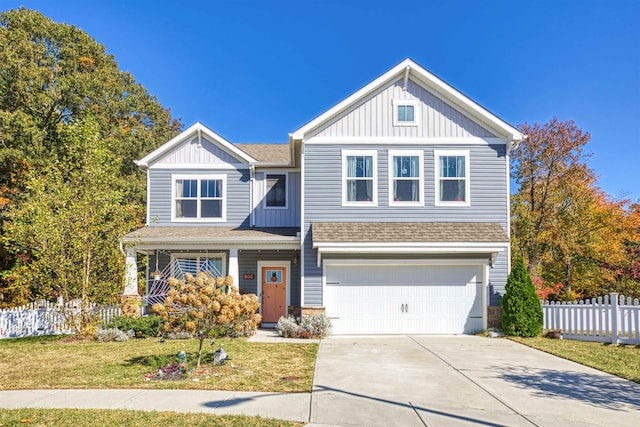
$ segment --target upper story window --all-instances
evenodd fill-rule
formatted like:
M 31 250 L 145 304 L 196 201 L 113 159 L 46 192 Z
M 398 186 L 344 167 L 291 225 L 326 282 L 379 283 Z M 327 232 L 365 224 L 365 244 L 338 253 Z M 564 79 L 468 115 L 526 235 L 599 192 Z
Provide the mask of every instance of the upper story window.
M 415 100 L 393 100 L 393 126 L 419 126 L 419 102 Z
M 277 174 L 266 174 L 265 208 L 287 208 L 287 173 L 279 173 Z
M 226 176 L 222 175 L 216 175 L 214 176 L 173 176 L 173 192 L 172 219 L 175 221 L 225 221 L 226 215 Z
M 342 153 L 343 195 L 343 205 L 377 205 L 377 154 L 375 151 L 343 150 Z
M 390 205 L 423 205 L 423 152 L 414 150 L 389 150 L 389 179 Z
M 470 186 L 469 169 L 469 152 L 465 150 L 441 150 L 434 150 L 435 164 L 435 177 L 436 181 L 435 192 L 435 202 L 436 206 L 469 206 L 469 190 Z

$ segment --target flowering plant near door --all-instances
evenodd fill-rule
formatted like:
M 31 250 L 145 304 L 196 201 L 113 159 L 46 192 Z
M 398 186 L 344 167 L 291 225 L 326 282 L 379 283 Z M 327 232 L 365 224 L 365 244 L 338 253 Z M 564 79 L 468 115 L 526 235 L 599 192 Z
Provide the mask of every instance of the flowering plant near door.
M 187 332 L 198 338 L 199 344 L 198 349 L 197 368 L 201 362 L 203 343 L 205 339 L 221 336 L 227 336 L 236 337 L 253 335 L 258 325 L 261 321 L 261 315 L 257 313 L 259 306 L 257 297 L 253 294 L 240 294 L 230 276 L 215 278 L 200 271 L 195 277 L 189 273 L 185 274 L 184 281 L 173 278 L 169 279 L 170 290 L 163 304 L 158 303 L 153 305 L 152 310 L 164 318 L 163 332 Z

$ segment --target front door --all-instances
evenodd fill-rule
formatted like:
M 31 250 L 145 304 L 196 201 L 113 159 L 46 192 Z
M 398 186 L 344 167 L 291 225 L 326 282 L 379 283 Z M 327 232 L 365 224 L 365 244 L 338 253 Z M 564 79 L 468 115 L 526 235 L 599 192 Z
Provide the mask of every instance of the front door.
M 280 317 L 286 317 L 286 295 L 287 271 L 286 267 L 262 267 L 261 271 L 262 283 L 262 323 L 276 323 Z

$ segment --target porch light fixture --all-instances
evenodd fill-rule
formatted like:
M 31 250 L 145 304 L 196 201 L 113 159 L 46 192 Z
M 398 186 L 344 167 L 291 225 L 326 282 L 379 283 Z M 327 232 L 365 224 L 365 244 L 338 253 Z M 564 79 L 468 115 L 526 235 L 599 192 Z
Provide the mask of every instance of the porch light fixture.
M 156 249 L 155 260 L 155 270 L 152 274 L 152 277 L 154 281 L 158 281 L 161 279 L 162 273 L 159 269 L 158 266 L 158 256 L 159 254 L 157 250 Z
M 298 256 L 297 252 L 294 252 L 293 259 L 292 261 L 294 266 L 297 266 L 298 264 Z

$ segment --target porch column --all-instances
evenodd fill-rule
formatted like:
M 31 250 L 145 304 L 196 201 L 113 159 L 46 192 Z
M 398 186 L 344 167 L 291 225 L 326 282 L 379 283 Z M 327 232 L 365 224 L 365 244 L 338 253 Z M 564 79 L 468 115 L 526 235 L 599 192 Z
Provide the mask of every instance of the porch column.
M 139 295 L 138 291 L 137 270 L 137 266 L 136 251 L 134 246 L 129 246 L 126 250 L 126 263 L 125 284 L 124 295 Z
M 232 277 L 234 286 L 239 288 L 239 278 L 238 255 L 238 248 L 231 248 L 229 251 L 229 268 L 228 275 Z

